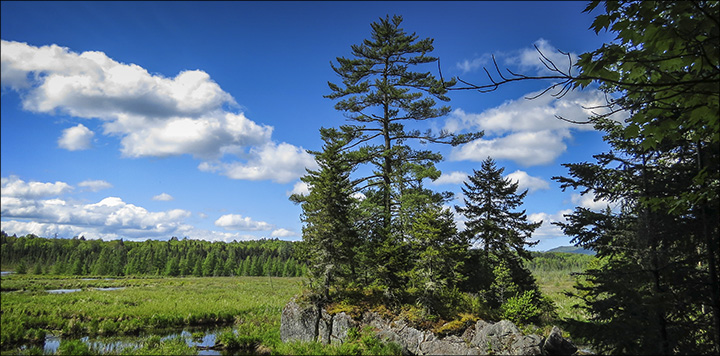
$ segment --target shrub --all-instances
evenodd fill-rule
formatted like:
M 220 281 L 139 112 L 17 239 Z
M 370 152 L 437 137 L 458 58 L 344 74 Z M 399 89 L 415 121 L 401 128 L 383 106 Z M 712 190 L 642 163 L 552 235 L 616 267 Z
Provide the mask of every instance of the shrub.
M 206 335 L 205 332 L 201 331 L 196 331 L 198 332 L 193 332 L 191 335 L 192 338 L 196 340 L 202 340 L 205 336 Z
M 536 320 L 541 315 L 543 311 L 538 302 L 535 291 L 530 290 L 520 294 L 522 295 L 516 294 L 515 296 L 508 298 L 506 302 L 501 307 L 502 317 L 516 323 L 525 323 Z

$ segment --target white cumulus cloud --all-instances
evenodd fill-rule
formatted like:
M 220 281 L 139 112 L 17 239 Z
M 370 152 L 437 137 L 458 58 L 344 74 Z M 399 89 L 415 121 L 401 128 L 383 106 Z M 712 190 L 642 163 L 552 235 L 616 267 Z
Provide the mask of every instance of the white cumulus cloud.
M 484 54 L 471 60 L 466 59 L 461 62 L 456 63 L 456 67 L 464 73 L 472 72 L 478 69 L 491 63 L 492 59 L 491 54 Z
M 16 176 L 1 177 L 1 192 L 3 198 L 7 198 L 12 197 L 29 199 L 56 196 L 72 191 L 73 187 L 64 182 L 47 183 L 34 181 L 26 182 Z M 3 199 L 3 206 L 7 202 Z
M 593 130 L 592 126 L 571 123 L 557 118 L 562 117 L 570 120 L 583 121 L 596 114 L 598 110 L 593 108 L 603 104 L 605 99 L 604 94 L 598 91 L 572 91 L 559 100 L 547 94 L 531 100 L 524 98 L 509 101 L 480 113 L 468 113 L 461 109 L 455 109 L 447 119 L 444 128 L 451 132 L 459 132 L 469 130 L 485 130 L 485 137 L 454 148 L 449 157 L 454 160 L 464 160 L 481 161 L 489 156 L 495 159 L 505 159 L 512 160 L 526 167 L 551 163 L 567 149 L 566 141 L 570 139 L 574 130 Z M 539 91 L 527 95 L 532 96 L 539 94 Z
M 508 132 L 529 131 L 574 129 L 581 130 L 593 130 L 592 125 L 584 125 L 574 124 L 557 118 L 557 116 L 576 121 L 583 121 L 595 114 L 600 113 L 590 108 L 604 104 L 605 98 L 601 91 L 571 91 L 561 99 L 557 99 L 550 95 L 544 95 L 534 99 L 525 99 L 541 93 L 541 91 L 533 92 L 521 98 L 507 101 L 499 106 L 487 110 L 481 113 L 467 113 L 461 109 L 455 109 L 451 114 L 446 122 L 445 129 L 455 132 L 464 129 L 483 130 L 490 135 L 500 135 Z
M 562 139 L 569 136 L 567 130 L 561 133 L 545 130 L 537 132 L 520 132 L 497 138 L 489 139 L 479 139 L 452 149 L 450 156 L 450 160 L 459 160 L 482 161 L 489 157 L 496 159 L 506 159 L 514 161 L 525 167 L 552 163 L 567 147 Z
M 48 183 L 31 181 L 27 183 L 15 176 L 2 177 L 2 196 L 0 229 L 9 234 L 25 235 L 32 234 L 44 237 L 63 237 L 84 236 L 89 239 L 111 240 L 120 238 L 141 241 L 151 238 L 164 239 L 175 236 L 212 241 L 222 241 L 226 242 L 257 239 L 257 236 L 235 232 L 227 232 L 199 229 L 184 222 L 194 214 L 182 209 L 174 209 L 163 211 L 153 211 L 124 201 L 119 197 L 107 197 L 94 203 L 83 203 L 61 197 L 73 191 L 73 187 L 65 182 Z M 236 230 L 273 230 L 273 226 L 263 222 L 258 222 L 238 216 L 229 216 L 220 221 L 230 221 L 229 227 L 241 227 Z M 111 184 L 101 180 L 86 180 L 77 185 L 88 190 L 109 188 Z M 289 230 L 277 229 L 276 235 L 289 235 Z
M 81 124 L 77 124 L 79 125 L 63 130 L 62 135 L 58 140 L 58 146 L 71 151 L 83 150 L 91 148 L 92 144 L 92 139 L 94 136 L 94 132 Z
M 505 69 L 501 66 L 511 66 L 514 72 L 527 75 L 532 74 L 558 74 L 549 70 L 543 62 L 552 67 L 553 63 L 560 70 L 567 73 L 570 63 L 577 63 L 578 55 L 571 52 L 569 53 L 570 57 L 561 53 L 545 39 L 541 38 L 534 42 L 533 46 L 514 51 L 498 52 L 492 54 L 488 53 L 484 53 L 472 59 L 466 59 L 460 62 L 456 63 L 456 67 L 465 73 L 478 71 L 482 67 L 486 67 L 493 77 L 499 80 L 500 78 L 492 63 L 492 55 L 494 55 L 501 70 Z M 507 77 L 508 73 L 504 70 L 503 75 Z M 538 49 L 542 52 L 542 56 L 538 53 Z M 541 59 L 543 55 L 548 59 Z M 528 70 L 534 70 L 530 73 L 527 73 Z M 572 74 L 576 74 L 573 70 Z
M 564 215 L 572 213 L 572 210 L 566 209 L 568 210 L 562 210 L 555 213 L 548 213 L 542 212 L 538 213 L 528 214 L 528 220 L 531 222 L 536 222 L 543 221 L 542 225 L 532 234 L 532 239 L 550 239 L 565 236 L 560 227 L 552 224 L 554 222 L 566 222 Z
M 516 170 L 516 171 L 505 176 L 513 181 L 518 182 L 518 192 L 521 192 L 527 189 L 529 193 L 532 193 L 539 190 L 546 190 L 551 188 L 548 182 L 541 178 L 530 176 L 527 172 L 520 170 Z
M 215 221 L 215 226 L 222 227 L 228 230 L 253 231 L 268 231 L 273 229 L 275 227 L 273 225 L 266 222 L 259 221 L 255 221 L 249 217 L 244 217 L 238 214 L 227 214 L 223 215 Z
M 217 109 L 227 103 L 234 103 L 233 98 L 225 92 L 204 71 L 194 70 L 181 72 L 174 79 L 151 74 L 139 65 L 119 63 L 102 52 L 92 51 L 77 53 L 56 45 L 36 47 L 25 43 L 2 40 L 2 85 L 18 90 L 28 89 L 22 104 L 27 110 L 48 113 L 59 111 L 78 117 L 114 120 L 119 113 L 158 118 L 175 116 L 196 117 L 203 113 Z
M 557 98 L 547 93 L 531 100 L 526 98 L 537 97 L 542 91 L 531 92 L 516 100 L 509 100 L 498 106 L 479 113 L 468 113 L 460 109 L 454 110 L 446 120 L 444 129 L 454 132 L 483 130 L 486 135 L 482 138 L 453 149 L 450 155 L 450 159 L 480 161 L 489 156 L 495 159 L 506 159 L 514 161 L 524 166 L 542 165 L 551 163 L 567 149 L 566 141 L 571 139 L 575 130 L 593 130 L 592 125 L 571 123 L 557 117 L 577 122 L 582 122 L 593 116 L 607 113 L 607 97 L 600 90 L 586 89 L 567 92 L 564 96 Z M 510 66 L 518 66 L 521 73 L 545 75 L 549 73 L 545 65 L 539 60 L 540 56 L 535 48 L 526 48 L 518 51 L 498 54 L 499 61 Z M 544 39 L 539 39 L 535 44 L 542 53 L 565 72 L 569 63 L 568 57 L 560 53 Z M 474 61 L 465 61 L 457 65 L 465 71 L 473 70 L 485 62 L 485 54 Z M 619 122 L 626 117 L 627 113 L 615 113 L 610 117 Z M 570 54 L 571 60 L 576 61 L 578 55 Z M 473 67 L 470 63 L 480 63 Z
M 199 166 L 235 179 L 263 180 L 267 179 L 282 183 L 295 179 L 304 174 L 304 167 L 313 167 L 314 161 L 303 149 L 287 143 L 276 143 L 271 140 L 273 127 L 256 123 L 241 113 L 232 112 L 227 109 L 239 107 L 233 97 L 225 91 L 202 70 L 187 70 L 170 77 L 150 73 L 140 65 L 117 62 L 102 52 L 92 51 L 78 53 L 57 45 L 35 46 L 20 42 L 1 40 L 2 87 L 14 90 L 21 94 L 23 108 L 27 111 L 50 114 L 62 113 L 81 118 L 102 120 L 103 134 L 119 137 L 123 157 L 158 157 L 190 155 L 203 161 Z M 88 149 L 94 133 L 81 124 L 64 131 L 58 143 L 60 147 L 70 150 Z M 217 162 L 226 162 L 218 167 Z
M 78 186 L 84 188 L 89 191 L 95 192 L 113 187 L 112 184 L 103 180 L 87 180 L 79 183 L 78 182 Z
M 186 117 L 170 117 L 163 120 L 152 120 L 142 117 L 134 117 L 127 115 L 120 115 L 118 119 L 105 125 L 105 132 L 109 134 L 117 134 L 123 136 L 121 142 L 123 155 L 127 157 L 146 157 L 155 156 L 162 157 L 187 153 L 199 158 L 217 158 L 228 152 L 236 152 L 239 147 L 264 144 L 269 141 L 272 131 L 272 127 L 259 125 L 245 117 L 242 113 L 237 114 L 214 111 L 196 118 Z
M 457 184 L 461 184 L 468 178 L 468 174 L 464 172 L 455 171 L 448 173 L 442 173 L 440 177 L 434 181 L 430 183 L 434 185 Z
M 597 211 L 603 210 L 610 206 L 612 210 L 618 205 L 603 199 L 597 198 L 592 191 L 582 195 L 576 193 L 571 195 L 571 202 L 576 205 L 582 207 L 592 210 Z
M 273 230 L 271 234 L 271 237 L 288 237 L 299 236 L 295 232 L 282 228 L 274 230 Z
M 297 181 L 294 185 L 291 191 L 286 191 L 286 195 L 289 196 L 296 194 L 303 196 L 305 196 L 309 195 L 309 187 L 307 183 L 301 181 Z
M 558 69 L 564 73 L 571 71 L 571 74 L 576 74 L 576 68 L 571 68 L 571 64 L 577 63 L 579 56 L 571 52 L 567 54 L 560 53 L 557 48 L 551 45 L 549 41 L 541 38 L 534 42 L 533 48 L 525 48 L 516 53 L 512 54 L 504 60 L 507 65 L 519 64 L 521 70 L 534 69 L 537 73 L 545 75 L 554 74 L 558 72 L 551 71 L 548 67 L 553 68 L 553 64 Z M 538 53 L 538 49 L 542 54 Z
M 307 152 L 302 148 L 286 143 L 274 144 L 276 143 L 268 143 L 260 147 L 254 147 L 250 149 L 248 161 L 246 163 L 238 162 L 204 162 L 199 165 L 199 170 L 206 171 L 218 172 L 233 179 L 258 180 L 272 180 L 279 183 L 287 183 L 305 174 L 306 168 L 311 169 L 317 169 L 317 164 L 313 156 Z
M 188 211 L 179 209 L 157 212 L 152 212 L 142 207 L 128 203 L 117 197 L 107 197 L 96 203 L 83 204 L 66 200 L 60 198 L 44 199 L 37 197 L 17 197 L 9 196 L 3 191 L 3 202 L 0 212 L 3 218 L 2 225 L 3 230 L 21 234 L 33 233 L 42 236 L 51 236 L 56 233 L 62 233 L 65 237 L 84 235 L 93 238 L 113 239 L 114 238 L 161 237 L 172 235 L 181 235 L 192 227 L 183 221 L 191 215 Z
M 165 193 L 162 193 L 158 195 L 152 197 L 152 200 L 161 201 L 171 201 L 175 198 L 169 194 Z

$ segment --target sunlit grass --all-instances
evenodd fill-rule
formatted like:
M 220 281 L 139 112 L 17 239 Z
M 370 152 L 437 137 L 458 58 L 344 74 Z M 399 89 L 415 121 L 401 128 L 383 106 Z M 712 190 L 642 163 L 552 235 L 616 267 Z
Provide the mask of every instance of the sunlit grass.
M 32 340 L 40 331 L 65 335 L 120 335 L 135 334 L 152 329 L 215 324 L 249 323 L 264 326 L 258 329 L 269 342 L 279 342 L 280 315 L 283 307 L 291 297 L 300 291 L 301 278 L 255 277 L 156 278 L 152 279 L 83 280 L 77 279 L 33 279 L 20 276 L 2 278 L 2 290 L 14 289 L 14 292 L 3 292 L 1 306 L 2 313 L 1 328 L 2 348 L 6 349 L 18 343 Z M 64 294 L 49 294 L 44 289 L 70 289 L 79 288 L 83 291 Z M 92 287 L 126 287 L 121 290 L 107 291 L 93 290 Z
M 562 320 L 565 319 L 570 319 L 582 321 L 586 321 L 587 317 L 584 311 L 573 306 L 577 304 L 581 304 L 581 300 L 567 296 L 564 292 L 574 291 L 575 278 L 571 273 L 580 271 L 568 270 L 556 270 L 554 271 L 533 271 L 533 274 L 542 293 L 552 300 L 556 308 L 557 317 Z

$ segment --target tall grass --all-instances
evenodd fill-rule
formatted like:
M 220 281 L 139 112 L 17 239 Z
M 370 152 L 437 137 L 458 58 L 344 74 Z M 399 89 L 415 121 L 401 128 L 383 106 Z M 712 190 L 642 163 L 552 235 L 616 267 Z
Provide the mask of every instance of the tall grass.
M 154 329 L 217 324 L 251 324 L 259 327 L 243 329 L 259 333 L 269 343 L 279 343 L 279 330 L 281 310 L 290 298 L 300 291 L 301 280 L 297 278 L 257 277 L 226 277 L 180 278 L 97 280 L 93 281 L 49 279 L 31 279 L 20 276 L 2 278 L 2 288 L 17 290 L 2 293 L 0 329 L 1 348 L 6 349 L 22 342 L 28 342 L 37 339 L 37 334 L 47 332 L 65 335 L 131 335 Z M 80 292 L 61 294 L 50 294 L 38 287 L 50 289 L 74 287 L 83 288 Z M 126 287 L 122 290 L 104 291 L 90 289 L 99 286 Z
M 587 321 L 587 316 L 581 308 L 574 307 L 583 305 L 581 300 L 567 296 L 565 292 L 570 292 L 574 291 L 575 278 L 574 273 L 582 272 L 589 263 L 594 260 L 594 256 L 564 253 L 536 253 L 534 255 L 534 263 L 527 264 L 529 268 L 536 280 L 543 294 L 552 300 L 556 308 L 557 316 L 560 320 L 570 319 L 574 320 L 583 321 Z

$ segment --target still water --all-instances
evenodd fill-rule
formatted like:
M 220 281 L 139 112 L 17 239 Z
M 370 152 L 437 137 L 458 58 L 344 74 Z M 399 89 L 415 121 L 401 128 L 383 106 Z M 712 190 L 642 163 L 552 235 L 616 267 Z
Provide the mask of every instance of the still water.
M 82 289 L 53 289 L 49 290 L 45 291 L 52 294 L 57 294 L 70 293 L 82 291 Z M 111 291 L 124 289 L 126 287 L 93 287 L 95 288 L 90 288 L 91 290 L 106 291 Z
M 102 354 L 118 354 L 124 349 L 129 347 L 134 348 L 142 347 L 144 341 L 149 337 L 155 335 L 161 336 L 161 340 L 167 340 L 179 337 L 185 340 L 188 345 L 192 347 L 197 347 L 206 348 L 214 346 L 216 338 L 219 334 L 230 329 L 228 326 L 220 327 L 190 327 L 179 330 L 168 330 L 145 334 L 138 336 L 91 337 L 84 337 L 80 339 L 92 349 Z M 55 354 L 63 337 L 48 335 L 45 339 L 43 350 L 43 354 Z M 200 349 L 197 355 L 233 355 L 224 351 Z M 200 338 L 193 338 L 192 335 L 201 331 L 204 335 Z M 236 355 L 244 354 L 240 351 Z

